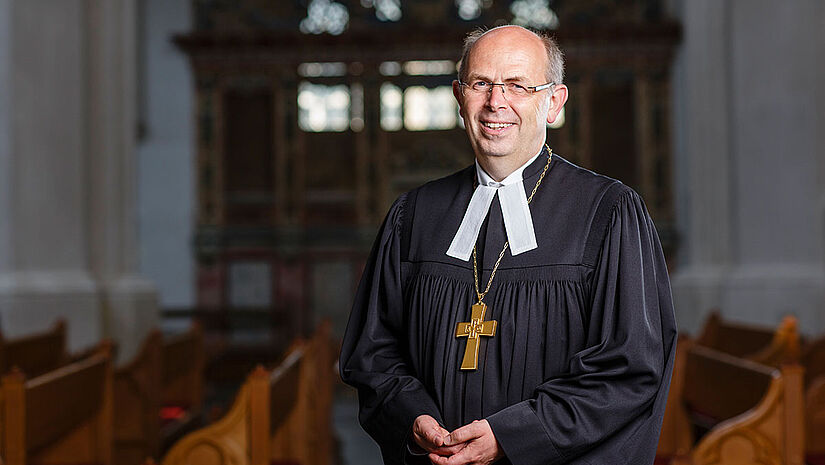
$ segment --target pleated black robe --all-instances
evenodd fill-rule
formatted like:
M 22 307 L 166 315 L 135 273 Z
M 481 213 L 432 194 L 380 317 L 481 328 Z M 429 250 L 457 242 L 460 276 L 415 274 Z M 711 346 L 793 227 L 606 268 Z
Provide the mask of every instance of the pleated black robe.
M 459 370 L 467 339 L 455 337 L 456 323 L 468 321 L 475 298 L 472 258 L 467 262 L 445 255 L 462 219 L 474 188 L 474 166 L 404 194 L 394 203 L 378 235 L 358 289 L 342 348 L 340 366 L 342 379 L 359 390 L 360 424 L 379 443 L 385 464 L 428 462 L 425 457 L 411 457 L 406 446 L 415 417 L 429 413 L 449 431 L 485 417 L 507 457 L 499 462 L 517 464 L 652 464 L 670 382 L 676 338 L 676 329 L 666 265 L 657 233 L 640 197 L 621 182 L 589 172 L 555 155 L 530 207 L 539 248 L 514 256 L 506 252 L 485 301 L 488 306 L 486 318 L 498 321 L 495 337 L 482 337 L 477 371 Z M 506 239 L 499 203 L 495 198 L 478 238 L 480 277 L 482 290 Z M 547 160 L 546 151 L 523 171 L 525 189 L 528 197 Z

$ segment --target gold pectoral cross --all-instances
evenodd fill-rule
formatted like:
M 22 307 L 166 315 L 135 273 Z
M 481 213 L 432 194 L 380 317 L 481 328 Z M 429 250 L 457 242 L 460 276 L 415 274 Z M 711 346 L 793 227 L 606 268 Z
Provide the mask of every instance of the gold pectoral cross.
M 497 324 L 495 320 L 484 321 L 484 317 L 487 309 L 486 303 L 480 302 L 472 306 L 471 318 L 471 322 L 457 322 L 456 337 L 466 337 L 468 338 L 462 363 L 461 370 L 475 370 L 477 366 L 480 336 L 484 336 L 491 337 L 495 335 Z

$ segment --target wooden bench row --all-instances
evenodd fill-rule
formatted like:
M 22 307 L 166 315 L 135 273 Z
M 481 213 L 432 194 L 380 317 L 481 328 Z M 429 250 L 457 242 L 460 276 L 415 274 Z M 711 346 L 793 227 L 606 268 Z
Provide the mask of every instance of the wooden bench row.
M 204 374 L 205 360 L 202 328 L 196 324 L 187 332 L 163 338 L 157 329 L 150 333 L 133 359 L 114 371 L 115 414 L 114 419 L 114 460 L 119 465 L 138 465 L 148 457 L 157 457 L 177 439 L 202 423 L 201 412 L 204 395 Z
M 804 429 L 803 368 L 797 363 L 784 364 L 781 369 L 744 359 L 699 345 L 686 337 L 681 337 L 678 344 L 673 376 L 657 454 L 657 463 L 676 465 L 730 465 L 746 463 L 801 465 L 805 463 Z
M 657 455 L 657 462 L 678 464 L 725 463 L 805 463 L 825 463 L 825 371 L 825 342 L 821 340 L 806 344 L 798 335 L 796 318 L 786 317 L 776 329 L 725 321 L 716 313 L 712 313 L 695 341 L 686 336 L 680 337 L 669 398 Z M 723 460 L 725 452 L 732 457 Z
M 337 376 L 334 370 L 335 351 L 331 338 L 331 325 L 327 322 L 321 325 L 309 341 L 296 341 L 278 366 L 271 370 L 258 366 L 247 378 L 228 413 L 215 423 L 189 434 L 176 443 L 162 461 L 162 465 L 222 465 L 239 464 L 262 465 L 327 465 L 333 462 L 333 438 L 331 419 L 334 380 Z
M 81 454 L 80 463 L 115 463 L 119 465 L 134 465 L 142 463 L 147 456 L 158 456 L 164 437 L 172 437 L 191 418 L 195 418 L 203 397 L 203 335 L 196 324 L 189 332 L 164 339 L 158 330 L 151 332 L 134 358 L 122 366 L 113 369 L 111 361 L 114 349 L 110 343 L 102 343 L 99 347 L 76 354 L 68 354 L 65 348 L 65 324 L 59 321 L 52 330 L 13 340 L 0 339 L 0 357 L 3 373 L 12 372 L 6 377 L 12 392 L 26 393 L 27 386 L 53 386 L 32 390 L 22 404 L 19 397 L 9 398 L 4 391 L 2 403 L 9 412 L 23 413 L 28 430 L 27 436 L 16 437 L 8 413 L 0 415 L 0 435 L 11 434 L 8 439 L 20 456 L 15 463 L 26 463 L 25 457 L 35 457 L 37 463 L 50 463 L 50 458 L 61 456 L 64 450 L 60 443 L 36 439 L 42 428 L 31 426 L 39 422 L 53 425 L 58 431 L 49 434 L 54 438 L 63 438 L 66 431 L 58 425 L 76 425 L 89 420 L 80 415 L 75 406 L 102 412 L 104 405 L 111 419 L 105 427 L 107 438 L 90 438 L 91 431 L 84 430 L 82 442 L 106 443 L 112 451 L 95 455 Z M 91 359 L 106 358 L 108 387 L 99 386 L 100 368 L 92 376 L 84 367 Z M 168 421 L 162 427 L 160 415 L 163 406 L 189 414 L 176 421 Z M 61 398 L 60 383 L 69 383 L 76 388 Z M 50 454 L 41 461 L 37 451 L 45 445 Z M 0 456 L 8 463 L 9 449 L 0 446 Z M 71 440 L 67 450 L 86 450 Z M 36 400 L 44 392 L 42 396 L 53 400 L 45 404 Z M 112 402 L 100 404 L 106 392 Z M 28 437 L 25 448 L 21 449 L 20 440 Z M 112 457 L 104 462 L 98 460 L 101 456 Z M 96 422 L 105 420 L 95 417 Z
M 87 359 L 76 362 L 27 380 L 21 371 L 14 369 L 2 379 L 0 422 L 0 440 L 3 463 L 7 465 L 43 464 L 67 464 L 80 463 L 105 465 L 112 463 L 113 375 L 109 348 L 103 348 Z
M 168 345 L 154 332 L 145 342 L 141 351 L 134 361 L 117 370 L 112 367 L 111 346 L 103 343 L 86 357 L 29 379 L 17 368 L 1 378 L 0 395 L 0 463 L 16 465 L 124 464 L 138 457 L 141 464 L 148 457 L 142 451 L 153 446 L 150 430 L 157 431 L 158 417 L 147 414 L 146 403 L 157 403 L 160 381 L 166 378 L 169 388 L 166 395 L 177 393 L 176 401 L 187 402 L 186 389 L 180 385 L 180 379 L 195 362 L 181 345 L 187 336 L 172 340 L 181 358 L 176 370 L 157 369 L 164 362 L 160 347 Z M 335 350 L 330 338 L 330 324 L 325 322 L 309 342 L 296 342 L 281 366 L 270 372 L 260 367 L 250 376 L 229 413 L 220 421 L 183 437 L 169 452 L 163 462 L 172 464 L 249 463 L 251 456 L 258 463 L 317 465 L 330 463 L 333 449 L 331 418 Z M 118 399 L 118 389 L 130 396 Z M 126 420 L 131 414 L 133 422 Z

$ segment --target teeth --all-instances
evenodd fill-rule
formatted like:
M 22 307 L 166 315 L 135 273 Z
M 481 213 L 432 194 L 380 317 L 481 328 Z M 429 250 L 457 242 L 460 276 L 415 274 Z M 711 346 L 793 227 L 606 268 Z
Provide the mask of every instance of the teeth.
M 482 122 L 482 124 L 486 127 L 493 129 L 501 129 L 513 125 L 513 123 L 500 123 L 486 122 Z

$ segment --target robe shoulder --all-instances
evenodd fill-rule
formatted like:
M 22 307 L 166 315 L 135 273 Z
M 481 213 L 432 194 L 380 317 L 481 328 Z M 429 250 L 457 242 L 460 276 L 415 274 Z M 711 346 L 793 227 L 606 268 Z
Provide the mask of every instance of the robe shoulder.
M 580 167 L 555 154 L 530 206 L 539 245 L 538 249 L 519 255 L 517 260 L 502 264 L 503 269 L 509 267 L 530 267 L 550 264 L 585 265 L 592 267 L 601 242 L 606 232 L 606 227 L 623 197 L 639 197 L 632 189 L 617 180 Z M 469 263 L 444 255 L 460 224 L 474 189 L 475 168 L 471 166 L 453 174 L 425 184 L 407 193 L 408 205 L 407 217 L 409 233 L 404 249 L 410 252 L 404 256 L 413 262 L 440 262 L 466 268 Z M 539 178 L 545 161 L 540 158 L 525 169 L 524 186 L 528 197 Z

